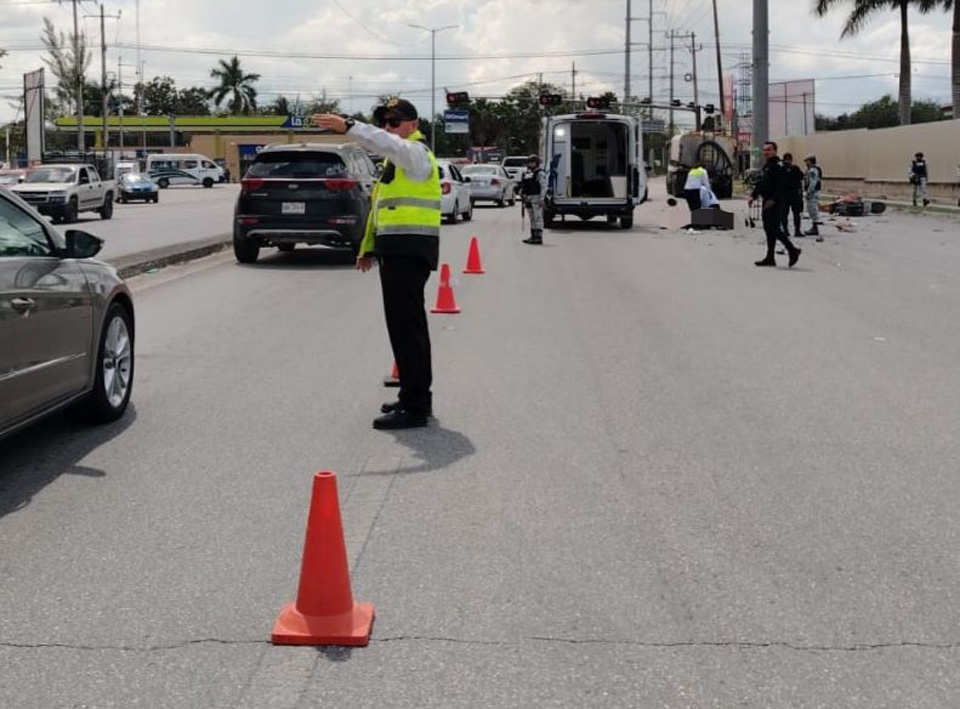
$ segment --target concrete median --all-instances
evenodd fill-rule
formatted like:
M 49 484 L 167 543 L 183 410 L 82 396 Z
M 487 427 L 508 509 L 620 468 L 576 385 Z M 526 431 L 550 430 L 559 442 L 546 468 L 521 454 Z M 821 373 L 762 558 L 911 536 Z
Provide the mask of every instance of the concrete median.
M 129 278 L 151 270 L 163 268 L 170 265 L 183 263 L 204 257 L 231 247 L 232 239 L 230 234 L 225 234 L 157 248 L 113 258 L 105 259 L 116 268 L 123 278 Z

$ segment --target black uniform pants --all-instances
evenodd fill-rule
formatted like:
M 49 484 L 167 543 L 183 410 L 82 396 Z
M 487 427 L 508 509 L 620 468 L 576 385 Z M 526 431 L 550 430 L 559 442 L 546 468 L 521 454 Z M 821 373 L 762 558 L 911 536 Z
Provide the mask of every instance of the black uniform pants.
M 691 189 L 689 190 L 684 190 L 684 197 L 691 212 L 700 209 L 702 205 L 701 204 L 700 189 Z
M 782 219 L 782 229 L 786 234 L 789 230 L 788 227 L 791 210 L 792 211 L 794 220 L 794 234 L 799 235 L 801 231 L 801 216 L 803 209 L 803 199 L 800 193 L 792 196 L 785 198 L 781 219 Z
M 762 209 L 762 221 L 767 240 L 767 249 L 766 260 L 772 261 L 775 260 L 775 254 L 776 244 L 778 240 L 782 242 L 788 254 L 793 254 L 796 248 L 789 238 L 784 232 L 782 228 L 783 217 L 782 215 L 786 208 L 784 205 L 776 204 L 768 208 Z
M 429 264 L 422 258 L 400 256 L 383 256 L 380 261 L 380 273 L 387 329 L 399 373 L 400 383 L 399 399 L 404 408 L 413 413 L 426 414 L 432 410 L 432 375 L 431 348 L 425 304 L 424 289 L 431 272 Z

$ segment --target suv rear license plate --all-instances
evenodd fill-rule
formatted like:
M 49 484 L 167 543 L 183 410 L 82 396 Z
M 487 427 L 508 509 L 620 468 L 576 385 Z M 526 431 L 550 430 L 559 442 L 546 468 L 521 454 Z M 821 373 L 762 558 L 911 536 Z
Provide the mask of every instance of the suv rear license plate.
M 282 214 L 287 215 L 305 215 L 305 202 L 282 202 Z

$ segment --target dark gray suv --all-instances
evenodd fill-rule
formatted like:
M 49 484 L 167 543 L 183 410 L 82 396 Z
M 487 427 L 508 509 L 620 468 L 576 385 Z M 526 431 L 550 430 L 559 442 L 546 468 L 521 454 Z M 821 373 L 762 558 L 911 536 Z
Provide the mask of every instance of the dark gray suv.
M 82 231 L 67 231 L 65 238 L 21 199 L 0 187 L 0 438 L 59 408 L 70 406 L 84 418 L 102 423 L 122 417 L 131 397 L 134 369 L 134 311 L 131 293 L 113 268 L 92 258 L 100 251 L 103 241 Z
M 233 244 L 236 258 L 240 263 L 254 263 L 262 247 L 275 247 L 282 251 L 292 251 L 297 244 L 315 245 L 357 252 L 363 236 L 376 170 L 368 155 L 355 144 L 302 143 L 275 145 L 264 148 L 243 177 L 235 211 Z

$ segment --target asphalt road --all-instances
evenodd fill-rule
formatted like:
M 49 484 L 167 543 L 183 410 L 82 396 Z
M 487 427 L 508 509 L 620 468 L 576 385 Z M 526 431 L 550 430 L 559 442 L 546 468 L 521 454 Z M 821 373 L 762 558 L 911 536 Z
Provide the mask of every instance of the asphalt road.
M 650 204 L 629 233 L 596 224 L 548 231 L 542 249 L 519 244 L 519 210 L 478 209 L 474 224 L 444 228 L 443 255 L 460 272 L 471 232 L 480 236 L 487 275 L 456 278 L 460 316 L 430 316 L 436 357 L 435 422 L 428 430 L 387 434 L 370 429 L 390 363 L 376 280 L 325 254 L 270 255 L 255 267 L 240 267 L 225 255 L 137 279 L 138 357 L 133 409 L 118 424 L 92 431 L 56 418 L 0 445 L 0 707 L 296 708 L 301 707 L 588 707 L 929 709 L 960 706 L 960 475 L 960 328 L 960 226 L 955 220 L 894 215 L 861 222 L 853 235 L 828 227 L 826 244 L 806 243 L 798 269 L 758 269 L 760 230 L 688 235 L 666 227 L 683 215 Z M 273 648 L 266 642 L 279 608 L 295 594 L 311 474 L 318 469 L 337 470 L 355 597 L 377 605 L 373 641 L 363 650 Z
M 94 212 L 81 213 L 77 225 L 57 225 L 61 231 L 72 228 L 85 230 L 105 240 L 102 257 L 107 260 L 145 251 L 222 235 L 226 238 L 232 233 L 233 211 L 240 185 L 226 184 L 207 189 L 191 186 L 177 186 L 160 191 L 160 200 L 157 204 L 138 202 L 126 204 L 116 204 L 112 220 L 104 221 Z

